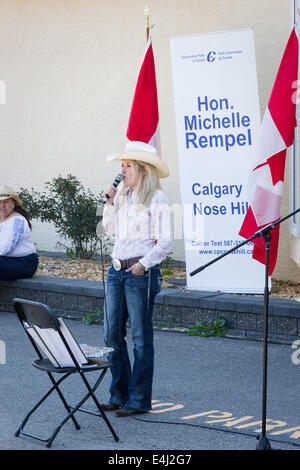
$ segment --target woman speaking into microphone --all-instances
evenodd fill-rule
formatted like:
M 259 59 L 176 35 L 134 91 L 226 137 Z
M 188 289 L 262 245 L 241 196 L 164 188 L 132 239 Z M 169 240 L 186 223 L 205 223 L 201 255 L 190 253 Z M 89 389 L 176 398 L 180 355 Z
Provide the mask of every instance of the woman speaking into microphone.
M 112 256 L 112 265 L 109 269 L 106 284 L 106 307 L 104 327 L 104 336 L 105 344 L 114 349 L 109 358 L 113 365 L 111 369 L 112 377 L 109 403 L 101 405 L 105 411 L 116 410 L 117 416 L 128 416 L 145 412 L 151 409 L 152 386 L 154 358 L 152 316 L 155 296 L 160 291 L 161 279 L 160 264 L 171 250 L 171 224 L 169 203 L 167 197 L 160 187 L 160 179 L 169 176 L 168 167 L 156 153 L 155 148 L 142 142 L 129 142 L 124 152 L 107 159 L 121 161 L 121 172 L 124 178 L 117 188 L 111 184 L 104 191 L 107 200 L 103 215 L 103 225 L 107 234 L 115 238 Z M 133 344 L 134 362 L 131 368 L 125 337 L 127 320 L 129 320 Z

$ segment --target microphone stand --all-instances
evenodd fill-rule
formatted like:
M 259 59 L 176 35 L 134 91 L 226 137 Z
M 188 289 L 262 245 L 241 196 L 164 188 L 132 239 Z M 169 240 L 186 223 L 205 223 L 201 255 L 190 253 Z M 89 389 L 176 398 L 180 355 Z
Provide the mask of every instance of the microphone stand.
M 266 415 L 267 393 L 267 367 L 268 345 L 268 321 L 269 299 L 268 279 L 269 273 L 269 250 L 272 237 L 271 230 L 276 226 L 300 211 L 300 207 L 284 217 L 273 223 L 265 227 L 261 230 L 257 232 L 252 236 L 231 249 L 202 266 L 201 266 L 190 273 L 190 276 L 193 276 L 205 269 L 212 264 L 236 250 L 247 243 L 262 236 L 265 241 L 265 275 L 264 298 L 264 337 L 263 360 L 263 369 L 262 392 L 262 426 L 261 435 L 257 436 L 258 442 L 256 449 L 259 450 L 270 450 L 271 448 L 270 442 L 266 436 Z

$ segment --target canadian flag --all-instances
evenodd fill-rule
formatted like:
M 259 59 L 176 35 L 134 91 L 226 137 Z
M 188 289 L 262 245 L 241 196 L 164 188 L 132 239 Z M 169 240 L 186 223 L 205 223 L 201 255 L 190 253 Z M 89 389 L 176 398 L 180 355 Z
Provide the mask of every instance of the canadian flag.
M 131 141 L 139 141 L 151 144 L 157 150 L 157 154 L 160 155 L 159 113 L 158 106 L 155 66 L 152 45 L 151 34 L 149 34 L 145 55 L 139 74 L 132 104 L 129 120 L 126 136 Z
M 293 28 L 283 55 L 268 104 L 259 132 L 255 157 L 254 167 L 250 175 L 248 188 L 249 207 L 239 233 L 243 238 L 249 238 L 264 227 L 280 219 L 280 213 L 286 154 L 287 148 L 293 144 L 294 138 L 294 129 L 297 124 L 296 119 L 296 107 L 298 67 L 298 36 L 295 28 Z M 269 253 L 269 275 L 271 275 L 276 265 L 279 239 L 279 223 L 271 232 L 272 236 Z M 265 264 L 265 242 L 262 236 L 253 240 L 254 245 L 252 257 L 260 262 Z

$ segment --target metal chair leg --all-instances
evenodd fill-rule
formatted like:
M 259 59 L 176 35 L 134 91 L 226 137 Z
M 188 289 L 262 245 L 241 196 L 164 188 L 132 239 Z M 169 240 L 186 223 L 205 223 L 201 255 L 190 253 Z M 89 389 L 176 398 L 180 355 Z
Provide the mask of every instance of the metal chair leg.
M 69 414 L 71 412 L 71 408 L 66 401 L 55 380 L 51 373 L 48 373 L 48 375 L 58 394 L 65 407 Z M 71 416 L 71 418 L 75 426 L 76 430 L 80 430 L 80 426 L 75 417 L 73 416 Z
M 57 385 L 61 384 L 72 372 L 68 372 L 56 382 L 52 376 L 50 378 L 53 385 L 47 392 L 31 409 L 27 414 L 23 420 L 21 424 L 15 433 L 16 438 L 21 434 L 34 438 L 43 442 L 47 442 L 49 439 L 44 439 L 38 436 L 25 432 L 24 428 L 30 417 L 39 407 L 50 395 L 55 389 L 57 391 L 64 404 L 68 407 L 70 412 L 70 408 Z M 81 429 L 74 417 L 74 422 L 76 429 Z
M 113 436 L 115 440 L 115 441 L 119 441 L 119 438 L 115 432 L 111 424 L 101 406 L 99 402 L 94 394 L 95 389 L 96 389 L 104 376 L 106 372 L 106 370 L 104 370 L 100 378 L 99 379 L 99 383 L 96 382 L 95 386 L 92 389 L 83 373 L 79 372 L 84 382 L 90 393 L 90 395 L 95 403 L 102 417 L 106 423 Z

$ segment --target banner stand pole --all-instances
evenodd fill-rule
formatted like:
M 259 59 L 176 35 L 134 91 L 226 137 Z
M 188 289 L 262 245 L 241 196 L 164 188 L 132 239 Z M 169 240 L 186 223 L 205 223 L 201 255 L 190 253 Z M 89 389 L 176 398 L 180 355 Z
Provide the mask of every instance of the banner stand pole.
M 267 394 L 267 376 L 268 344 L 268 321 L 269 299 L 268 277 L 269 275 L 269 249 L 272 236 L 271 231 L 276 225 L 280 224 L 300 211 L 300 207 L 276 222 L 267 226 L 260 231 L 255 233 L 254 235 L 230 250 L 202 266 L 191 272 L 189 276 L 193 276 L 212 264 L 236 250 L 242 246 L 256 238 L 263 236 L 265 243 L 265 276 L 264 299 L 264 338 L 263 361 L 263 373 L 262 396 L 262 428 L 261 435 L 257 437 L 258 443 L 255 450 L 271 450 L 271 446 L 266 434 L 266 416 Z

